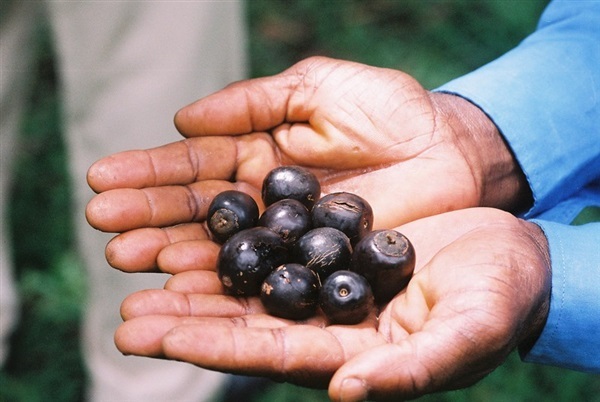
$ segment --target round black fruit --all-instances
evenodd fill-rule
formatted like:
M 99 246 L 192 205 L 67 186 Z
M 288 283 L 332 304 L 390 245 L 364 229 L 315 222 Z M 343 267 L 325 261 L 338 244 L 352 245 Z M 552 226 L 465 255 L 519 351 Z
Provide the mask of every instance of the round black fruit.
M 314 315 L 318 306 L 320 283 L 318 278 L 314 272 L 302 265 L 293 263 L 288 263 L 278 267 L 271 273 L 266 278 L 262 285 L 260 297 L 263 304 L 267 311 L 272 315 L 282 318 L 296 320 L 301 320 L 306 319 Z
M 282 166 L 274 169 L 268 173 L 263 182 L 262 189 L 262 198 L 265 205 L 268 206 L 279 200 L 286 199 L 294 199 L 299 201 L 303 204 L 310 210 L 314 204 L 320 197 L 321 187 L 317 177 L 311 172 L 306 169 L 299 166 Z
M 334 272 L 343 269 L 349 269 L 352 253 L 352 248 L 348 237 L 341 231 L 337 229 L 329 227 L 313 228 L 298 240 L 293 250 L 293 257 L 295 261 L 306 266 L 314 271 L 322 281 Z
M 287 246 L 293 246 L 299 238 L 307 232 L 312 226 L 311 218 L 309 210 L 299 201 L 292 199 L 285 199 L 276 202 L 267 207 L 259 219 L 258 225 L 267 227 L 280 235 Z
M 373 294 L 370 286 L 367 280 L 362 276 L 356 273 L 346 270 L 341 270 L 335 272 L 326 279 L 323 284 L 320 293 L 319 304 L 322 310 L 332 324 L 336 324 L 353 325 L 362 322 L 375 308 Z
M 364 199 L 356 194 L 345 192 L 339 192 L 326 195 L 316 202 L 311 212 L 312 215 L 313 227 L 332 227 L 340 230 L 348 236 L 352 245 L 356 243 L 372 230 L 373 222 L 373 210 L 369 203 Z
M 213 199 L 209 206 L 207 214 L 207 225 L 215 241 L 222 244 L 229 238 L 240 231 L 255 226 L 259 218 L 259 210 L 257 204 L 253 198 L 247 194 L 243 192 L 235 190 L 228 190 L 220 193 Z
M 217 262 L 217 273 L 221 282 L 229 293 L 244 296 L 255 296 L 259 294 L 262 282 L 275 268 L 288 260 L 287 248 L 278 234 L 265 227 L 254 227 L 237 233 L 227 240 L 220 249 Z
M 352 260 L 351 270 L 360 274 L 367 278 L 372 288 L 377 303 L 386 303 L 406 287 L 412 276 L 415 265 L 415 250 L 409 239 L 402 234 L 394 230 L 378 230 L 370 233 L 361 240 L 354 248 Z

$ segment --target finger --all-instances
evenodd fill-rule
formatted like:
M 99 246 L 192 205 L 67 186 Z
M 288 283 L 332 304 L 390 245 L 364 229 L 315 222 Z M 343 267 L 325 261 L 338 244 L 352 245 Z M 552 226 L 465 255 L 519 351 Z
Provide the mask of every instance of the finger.
M 380 153 L 390 147 L 383 142 L 374 149 L 365 149 L 368 142 L 355 142 L 347 138 L 354 127 L 368 139 L 379 138 L 381 133 L 373 129 L 373 120 L 380 110 L 369 101 L 368 107 L 375 109 L 376 113 L 366 113 L 345 99 L 355 99 L 362 90 L 361 84 L 379 82 L 384 89 L 400 72 L 366 67 L 360 64 L 320 57 L 312 57 L 298 63 L 278 75 L 239 82 L 181 109 L 175 116 L 175 124 L 179 131 L 185 136 L 231 135 L 276 129 L 274 133 L 281 148 L 291 159 L 301 162 L 313 161 L 309 165 L 331 167 L 331 155 L 335 156 L 336 168 L 341 168 L 340 164 L 364 166 L 364 159 L 376 155 L 378 163 L 387 163 Z M 388 109 L 389 97 L 384 95 L 379 97 Z M 395 91 L 393 99 L 402 99 L 402 94 Z
M 125 272 L 158 272 L 157 264 L 161 250 L 172 244 L 188 240 L 207 239 L 208 235 L 202 225 L 198 223 L 193 223 L 163 228 L 146 228 L 138 229 L 126 232 L 115 237 L 107 244 L 105 252 L 108 263 L 113 267 L 121 270 Z M 212 243 L 208 240 L 199 240 L 204 244 Z M 200 257 L 204 254 L 198 253 Z M 168 270 L 163 272 L 171 273 Z M 211 248 L 208 244 L 207 248 Z
M 181 109 L 175 116 L 175 125 L 184 136 L 233 135 L 270 130 L 284 123 L 304 122 L 316 127 L 316 131 L 308 134 L 316 135 L 330 129 L 331 122 L 324 116 L 315 113 L 319 107 L 327 103 L 336 103 L 342 96 L 339 90 L 346 82 L 365 69 L 365 65 L 322 57 L 312 57 L 301 61 L 278 75 L 237 82 L 220 91 Z M 340 108 L 343 115 L 345 106 L 341 100 L 339 105 L 334 105 Z M 362 120 L 368 123 L 369 117 L 363 116 Z M 303 146 L 300 140 L 294 144 Z M 354 90 L 354 85 L 345 86 Z M 351 119 L 355 116 L 345 116 Z
M 391 343 L 372 349 L 351 359 L 336 372 L 331 381 L 329 388 L 329 394 L 332 400 L 356 401 L 368 399 L 387 399 L 400 400 L 413 399 L 427 393 L 458 388 L 470 385 L 489 373 L 489 367 L 497 367 L 506 355 L 498 351 L 504 347 L 504 342 L 499 335 L 495 340 L 497 349 L 490 352 L 489 341 L 483 333 L 488 329 L 476 327 L 482 323 L 490 323 L 494 317 L 489 316 L 480 321 L 464 307 L 470 303 L 466 300 L 459 300 L 470 296 L 450 295 L 456 302 L 435 304 L 430 312 L 428 306 L 432 297 L 426 293 L 422 293 L 420 301 L 415 294 L 418 284 L 395 300 L 397 304 L 395 317 L 402 316 L 398 321 L 399 329 L 393 323 L 387 336 Z
M 206 180 L 215 179 L 228 180 L 236 170 L 236 142 L 231 138 L 225 137 L 196 139 L 192 141 L 186 140 L 173 143 L 147 150 L 135 150 L 121 152 L 104 158 L 94 163 L 88 170 L 87 179 L 90 186 L 95 192 L 101 192 L 115 188 L 135 188 L 154 187 L 163 185 L 188 184 L 198 180 Z M 220 163 L 214 163 L 217 157 Z
M 270 77 L 259 78 L 233 83 L 226 88 L 181 109 L 175 115 L 174 122 L 179 132 L 186 136 L 232 135 L 249 133 L 259 131 L 266 131 L 280 124 L 286 120 L 288 112 L 287 108 L 289 98 L 294 92 L 297 85 L 298 77 L 286 72 Z
M 291 321 L 276 318 L 265 314 L 258 314 L 249 316 L 229 318 L 197 317 L 180 317 L 161 315 L 139 317 L 127 321 L 118 327 L 114 337 L 116 346 L 122 353 L 135 355 L 156 357 L 163 356 L 162 345 L 163 337 L 174 328 L 184 325 L 213 326 L 265 328 L 278 328 L 290 325 Z
M 255 187 L 259 187 L 265 174 L 278 164 L 272 137 L 264 133 L 255 133 L 246 136 L 197 138 L 177 142 L 147 150 L 125 151 L 102 159 L 93 164 L 88 171 L 87 177 L 90 187 L 98 193 L 119 188 L 133 188 L 138 189 L 174 185 L 186 185 L 203 180 L 231 180 L 244 181 Z
M 86 210 L 86 217 L 91 226 L 105 232 L 120 232 L 145 227 L 157 227 L 172 226 L 177 224 L 204 220 L 210 203 L 215 196 L 222 191 L 234 189 L 246 192 L 258 201 L 260 197 L 259 190 L 242 182 L 233 183 L 224 181 L 209 180 L 191 184 L 187 186 L 174 186 L 154 187 L 142 189 L 114 189 L 96 195 L 88 204 Z
M 334 401 L 361 401 L 375 399 L 390 399 L 399 400 L 412 399 L 421 393 L 414 393 L 416 389 L 423 390 L 424 384 L 420 381 L 424 377 L 423 373 L 424 367 L 420 367 L 409 360 L 418 361 L 422 360 L 409 341 L 398 344 L 388 344 L 371 349 L 363 355 L 359 355 L 340 368 L 332 378 L 329 387 L 329 396 Z
M 148 289 L 131 294 L 121 303 L 121 315 L 124 320 L 146 315 L 194 316 L 215 317 L 234 317 L 252 314 L 260 314 L 265 312 L 264 308 L 258 298 L 245 298 L 216 294 L 185 294 L 165 289 Z
M 215 270 L 218 254 L 221 246 L 208 239 L 199 240 L 181 241 L 173 244 L 167 245 L 161 250 L 159 250 L 156 261 L 162 272 L 173 274 L 177 274 L 185 271 L 196 270 Z
M 225 290 L 217 276 L 216 272 L 212 271 L 198 270 L 192 270 L 179 273 L 167 280 L 164 288 L 176 292 L 186 294 L 192 294 L 196 293 L 201 294 L 215 294 L 213 295 L 223 294 Z
M 186 325 L 175 328 L 163 337 L 163 351 L 168 358 L 187 361 L 205 368 L 242 374 L 257 375 L 265 375 L 281 381 L 287 381 L 302 385 L 321 388 L 326 386 L 331 376 L 347 358 L 363 350 L 381 342 L 372 326 L 367 324 L 347 327 L 331 327 L 334 331 L 313 325 L 294 325 L 275 328 L 246 328 L 209 325 Z
M 446 323 L 440 322 L 439 324 L 420 332 L 415 333 L 403 340 L 373 348 L 347 362 L 333 376 L 329 386 L 329 395 L 334 401 L 392 400 L 404 400 L 413 399 L 428 393 L 465 387 L 474 383 L 482 378 L 491 371 L 489 367 L 495 367 L 502 362 L 503 357 L 489 356 L 485 362 L 478 361 L 481 357 L 477 351 L 465 347 L 465 343 L 474 341 L 463 336 L 461 340 L 447 328 Z M 458 372 L 467 366 L 468 370 L 462 373 Z M 468 320 L 464 320 L 462 325 L 469 325 Z
M 182 324 L 182 320 L 180 317 L 170 316 L 148 316 L 137 320 L 127 321 L 120 325 L 115 332 L 114 339 L 115 344 L 120 352 L 126 355 L 135 355 L 151 357 L 160 357 L 163 355 L 162 348 L 162 340 L 165 334 L 175 327 Z

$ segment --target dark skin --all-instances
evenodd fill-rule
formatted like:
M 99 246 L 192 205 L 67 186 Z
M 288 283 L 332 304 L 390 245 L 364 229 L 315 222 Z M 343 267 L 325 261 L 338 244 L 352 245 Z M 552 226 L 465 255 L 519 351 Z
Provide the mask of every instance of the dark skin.
M 150 150 L 124 152 L 104 159 L 91 166 L 87 180 L 98 195 L 88 204 L 87 219 L 97 229 L 121 233 L 106 246 L 110 264 L 129 273 L 160 270 L 174 275 L 161 290 L 148 290 L 131 295 L 122 305 L 123 324 L 115 335 L 117 347 L 124 353 L 181 360 L 206 368 L 230 372 L 265 376 L 313 387 L 328 387 L 332 400 L 394 399 L 411 398 L 425 393 L 468 386 L 496 368 L 517 345 L 535 341 L 547 317 L 550 288 L 550 264 L 545 236 L 535 224 L 525 222 L 502 210 L 515 211 L 527 203 L 529 195 L 522 173 L 492 122 L 473 104 L 452 95 L 428 93 L 411 77 L 401 72 L 323 58 L 310 58 L 276 76 L 236 83 L 177 112 L 174 123 L 187 140 Z M 417 255 L 416 272 L 408 287 L 376 314 L 357 326 L 330 326 L 321 315 L 301 324 L 267 316 L 257 298 L 241 299 L 225 295 L 214 270 L 218 246 L 209 240 L 204 221 L 209 201 L 220 191 L 233 188 L 248 192 L 260 203 L 260 185 L 268 170 L 287 163 L 308 167 L 319 177 L 324 193 L 349 190 L 366 198 L 374 208 L 375 228 L 395 228 L 413 241 Z

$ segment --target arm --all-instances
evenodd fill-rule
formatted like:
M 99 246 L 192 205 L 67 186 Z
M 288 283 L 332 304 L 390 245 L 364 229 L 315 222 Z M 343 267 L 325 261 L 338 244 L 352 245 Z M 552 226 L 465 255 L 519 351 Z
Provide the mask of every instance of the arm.
M 525 216 L 532 217 L 551 207 L 561 200 L 568 197 L 600 174 L 600 143 L 599 139 L 600 101 L 600 3 L 593 1 L 554 1 L 548 6 L 541 19 L 537 30 L 512 51 L 476 71 L 442 86 L 439 91 L 453 93 L 465 98 L 477 105 L 494 121 L 514 153 L 530 184 L 535 203 Z

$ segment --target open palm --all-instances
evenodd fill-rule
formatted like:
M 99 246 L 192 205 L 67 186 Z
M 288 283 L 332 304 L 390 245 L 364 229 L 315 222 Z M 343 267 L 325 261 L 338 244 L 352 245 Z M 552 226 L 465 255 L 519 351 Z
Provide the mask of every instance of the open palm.
M 411 239 L 417 252 L 417 270 L 407 288 L 387 305 L 380 313 L 355 326 L 329 326 L 322 316 L 299 323 L 268 316 L 257 298 L 244 299 L 224 295 L 213 268 L 181 270 L 178 260 L 181 252 L 205 259 L 206 249 L 198 248 L 194 241 L 183 242 L 164 249 L 162 259 L 166 272 L 179 271 L 167 283 L 165 290 L 149 290 L 131 295 L 122 305 L 122 315 L 126 321 L 116 333 L 116 344 L 123 353 L 181 360 L 211 369 L 244 374 L 263 375 L 312 387 L 328 387 L 332 399 L 354 400 L 416 397 L 424 393 L 467 386 L 480 379 L 498 366 L 517 345 L 532 340 L 541 329 L 548 308 L 550 283 L 549 262 L 544 237 L 538 227 L 496 209 L 476 208 L 448 213 L 415 221 L 397 228 Z

